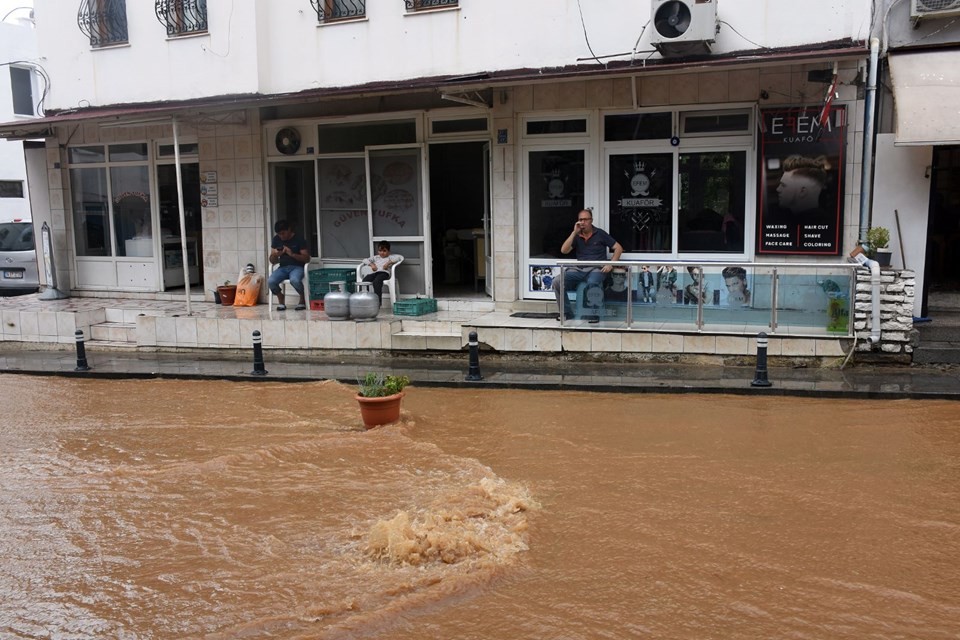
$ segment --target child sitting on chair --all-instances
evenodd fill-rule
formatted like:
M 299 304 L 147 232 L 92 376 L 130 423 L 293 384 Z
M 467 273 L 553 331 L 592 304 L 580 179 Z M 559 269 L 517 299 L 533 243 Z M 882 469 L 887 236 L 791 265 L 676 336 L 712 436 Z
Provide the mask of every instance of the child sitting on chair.
M 371 267 L 372 272 L 363 278 L 363 282 L 372 282 L 375 293 L 379 301 L 382 295 L 383 283 L 390 278 L 390 268 L 401 260 L 400 256 L 395 254 L 390 253 L 391 246 L 389 242 L 385 241 L 380 241 L 377 246 L 377 254 L 366 259 L 362 263 Z

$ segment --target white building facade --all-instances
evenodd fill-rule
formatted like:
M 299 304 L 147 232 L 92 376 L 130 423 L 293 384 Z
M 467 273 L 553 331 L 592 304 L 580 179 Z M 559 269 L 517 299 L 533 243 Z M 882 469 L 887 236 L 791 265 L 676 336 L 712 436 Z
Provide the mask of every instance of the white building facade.
M 206 294 L 251 262 L 263 273 L 274 221 L 290 218 L 309 242 L 315 266 L 353 265 L 383 239 L 407 257 L 399 274 L 401 296 L 487 297 L 502 307 L 552 298 L 548 281 L 580 208 L 592 207 L 596 225 L 614 234 L 631 261 L 716 263 L 785 262 L 836 264 L 855 247 L 865 228 L 861 190 L 870 72 L 870 38 L 878 35 L 885 16 L 865 1 L 813 0 L 803 3 L 686 0 L 627 2 L 424 0 L 300 0 L 288 2 L 205 0 L 140 4 L 112 0 L 80 0 L 78 15 L 38 7 L 36 20 L 44 66 L 52 79 L 44 121 L 0 127 L 3 136 L 45 136 L 50 206 L 60 278 L 77 295 L 150 295 L 182 288 L 181 220 L 187 239 L 189 279 Z M 791 156 L 806 156 L 824 177 L 814 220 L 802 227 L 780 221 L 790 208 L 780 186 Z M 183 216 L 177 193 L 176 151 L 180 153 Z

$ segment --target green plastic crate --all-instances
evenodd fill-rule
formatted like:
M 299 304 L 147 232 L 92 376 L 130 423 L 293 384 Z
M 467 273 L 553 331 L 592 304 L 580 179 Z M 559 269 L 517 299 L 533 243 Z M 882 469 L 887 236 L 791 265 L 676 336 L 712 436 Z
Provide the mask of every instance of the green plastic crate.
M 417 316 L 437 312 L 437 303 L 436 299 L 430 298 L 416 298 L 397 301 L 393 306 L 393 311 L 395 315 L 410 316 Z
M 356 270 L 344 268 L 320 268 L 310 270 L 308 274 L 309 288 L 310 298 L 313 300 L 318 299 L 322 299 L 325 294 L 331 291 L 331 283 L 341 281 L 347 282 L 347 292 L 352 292 L 356 277 Z

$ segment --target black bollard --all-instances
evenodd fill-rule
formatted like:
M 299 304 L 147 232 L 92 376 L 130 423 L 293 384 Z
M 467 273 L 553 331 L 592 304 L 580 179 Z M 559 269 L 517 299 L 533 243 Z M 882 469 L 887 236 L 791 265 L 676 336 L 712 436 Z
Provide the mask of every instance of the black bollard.
M 768 380 L 767 367 L 767 352 L 768 340 L 766 332 L 760 332 L 757 338 L 757 361 L 754 381 L 751 382 L 751 386 L 758 387 L 769 387 L 773 384 Z
M 87 362 L 85 350 L 84 337 L 83 331 L 79 329 L 75 331 L 77 358 L 77 365 L 74 371 L 89 371 L 91 368 Z
M 468 373 L 465 378 L 466 381 L 479 381 L 483 379 L 480 371 L 479 362 L 478 335 L 476 331 L 471 331 L 468 336 L 469 356 L 469 366 Z
M 260 330 L 255 330 L 252 335 L 253 339 L 254 361 L 254 368 L 250 375 L 265 375 L 268 373 L 264 366 L 264 362 L 262 348 L 262 340 Z

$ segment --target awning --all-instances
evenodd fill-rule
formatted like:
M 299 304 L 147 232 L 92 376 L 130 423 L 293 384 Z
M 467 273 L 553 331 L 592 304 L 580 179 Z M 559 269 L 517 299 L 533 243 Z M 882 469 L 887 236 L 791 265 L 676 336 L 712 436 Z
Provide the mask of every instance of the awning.
M 895 145 L 937 145 L 960 144 L 960 49 L 942 49 L 903 53 L 890 53 L 889 64 L 896 107 Z

